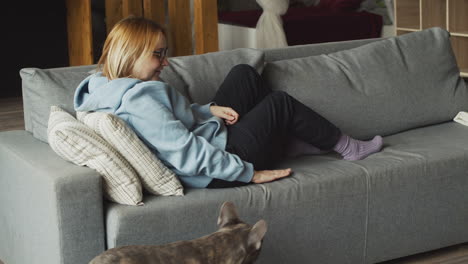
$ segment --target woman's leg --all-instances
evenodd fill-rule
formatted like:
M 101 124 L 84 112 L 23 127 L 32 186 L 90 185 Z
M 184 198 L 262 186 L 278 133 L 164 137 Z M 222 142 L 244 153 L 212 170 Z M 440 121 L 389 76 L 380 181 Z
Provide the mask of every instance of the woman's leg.
M 228 74 L 218 90 L 213 100 L 217 105 L 231 107 L 239 114 L 241 119 L 246 114 L 267 95 L 271 93 L 271 89 L 266 85 L 261 77 L 254 68 L 246 64 L 240 64 L 235 66 L 234 66 Z
M 228 74 L 217 92 L 213 101 L 220 106 L 227 106 L 232 108 L 240 115 L 240 119 L 237 124 L 228 127 L 228 143 L 226 149 L 227 151 L 238 155 L 244 160 L 251 162 L 257 170 L 266 169 L 270 168 L 272 162 L 278 160 L 283 156 L 285 148 L 289 140 L 289 135 L 284 122 L 290 120 L 291 116 L 283 117 L 279 116 L 283 111 L 280 106 L 283 104 L 280 99 L 281 96 L 275 95 L 271 96 L 272 90 L 266 86 L 263 80 L 253 67 L 243 64 L 234 67 Z M 240 182 L 231 182 L 215 179 L 206 187 L 211 188 L 221 188 L 241 186 L 246 185 L 246 183 Z M 289 116 L 291 111 L 284 112 Z M 267 100 L 264 98 L 271 97 Z
M 254 68 L 246 64 L 240 64 L 233 67 L 224 80 L 217 92 L 213 100 L 217 105 L 231 107 L 240 115 L 240 120 L 246 114 L 266 96 L 271 93 L 271 89 L 266 86 L 261 77 Z M 247 183 L 236 181 L 231 182 L 218 179 L 214 179 L 206 188 L 226 188 L 244 186 L 249 184 Z M 226 150 L 231 153 L 237 154 L 232 148 L 228 147 Z
M 228 127 L 228 140 L 226 150 L 232 153 L 239 155 L 241 159 L 253 163 L 255 169 L 259 170 L 270 169 L 272 164 L 284 157 L 284 151 L 288 141 L 288 137 L 293 135 L 321 149 L 332 149 L 337 142 L 341 134 L 340 130 L 327 120 L 286 93 L 279 91 L 275 91 L 268 95 L 249 112 L 235 124 Z
M 272 92 L 272 91 L 265 83 L 261 77 L 254 68 L 246 64 L 240 64 L 233 67 L 226 77 L 222 84 L 218 90 L 213 101 L 222 106 L 227 106 L 231 107 L 238 112 L 241 118 L 246 114 L 266 96 Z M 290 156 L 295 156 L 303 154 L 316 154 L 323 153 L 316 147 L 294 137 L 291 137 L 287 139 L 282 139 L 290 142 L 287 144 L 291 146 L 286 150 Z
M 233 67 L 224 80 L 217 92 L 213 100 L 217 105 L 231 107 L 239 114 L 241 119 L 246 114 L 267 95 L 272 91 L 264 83 L 262 79 L 255 69 L 249 65 L 245 64 L 241 64 Z M 223 188 L 238 187 L 248 185 L 247 183 L 236 181 L 231 182 L 218 179 L 213 179 L 211 183 L 206 188 Z M 236 154 L 232 149 L 228 148 L 227 151 Z
M 273 92 L 265 97 L 262 101 L 253 107 L 250 111 L 243 115 L 237 123 L 228 127 L 228 139 L 226 151 L 237 155 L 242 159 L 254 165 L 255 170 L 260 170 L 271 169 L 272 163 L 280 159 L 282 151 L 284 150 L 287 134 L 285 127 L 281 121 L 285 119 L 283 110 L 277 109 L 281 103 L 278 99 L 277 93 Z M 207 188 L 223 188 L 243 186 L 247 184 L 245 183 L 236 181 L 230 182 L 214 178 Z
M 382 139 L 379 135 L 368 141 L 362 141 L 354 139 L 344 134 L 332 123 L 317 113 L 284 92 L 276 91 L 269 94 L 237 123 L 228 127 L 228 140 L 226 150 L 237 154 L 244 160 L 251 162 L 257 170 L 271 169 L 271 164 L 285 156 L 285 148 L 291 135 L 321 150 L 333 150 L 342 155 L 345 160 L 360 160 L 373 153 L 380 151 L 382 144 Z
M 244 186 L 250 184 L 248 183 L 237 181 L 232 181 L 232 182 L 219 179 L 216 179 L 216 178 L 212 180 L 206 188 L 212 188 L 210 189 L 221 188 L 226 188 L 239 187 Z
M 218 105 L 231 107 L 239 113 L 241 119 L 235 124 L 228 127 L 228 139 L 226 151 L 236 154 L 242 159 L 252 163 L 256 170 L 271 169 L 274 162 L 278 161 L 285 156 L 285 150 L 291 136 L 295 137 L 322 150 L 334 150 L 340 153 L 350 153 L 349 146 L 356 146 L 362 150 L 360 142 L 355 140 L 350 143 L 353 139 L 344 136 L 338 128 L 323 117 L 284 92 L 279 91 L 273 92 L 268 88 L 255 70 L 249 66 L 239 65 L 231 70 L 215 96 L 214 100 Z M 215 179 L 207 188 L 220 188 L 246 185 L 240 182 L 227 183 L 221 180 Z M 377 146 L 379 142 L 373 142 L 372 151 Z M 370 148 L 366 147 L 366 154 L 370 152 Z M 381 139 L 379 149 L 381 145 Z

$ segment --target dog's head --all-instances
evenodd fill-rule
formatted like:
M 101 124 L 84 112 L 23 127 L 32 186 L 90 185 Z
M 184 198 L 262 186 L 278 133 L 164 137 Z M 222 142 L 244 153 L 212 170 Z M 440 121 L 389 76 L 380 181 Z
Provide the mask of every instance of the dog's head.
M 248 264 L 253 263 L 257 259 L 261 249 L 262 241 L 267 230 L 267 225 L 264 220 L 260 220 L 252 226 L 242 221 L 238 216 L 235 206 L 232 202 L 224 202 L 221 207 L 218 219 L 219 232 L 228 233 L 230 234 L 230 239 L 238 242 L 231 245 L 237 244 L 236 248 L 231 249 L 233 258 L 237 258 L 234 263 Z

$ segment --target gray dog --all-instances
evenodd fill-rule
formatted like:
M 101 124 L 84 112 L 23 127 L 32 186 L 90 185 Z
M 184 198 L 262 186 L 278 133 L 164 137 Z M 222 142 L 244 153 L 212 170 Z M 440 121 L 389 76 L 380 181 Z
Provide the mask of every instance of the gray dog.
M 152 264 L 163 263 L 168 264 L 174 263 L 227 264 L 247 264 L 254 263 L 260 252 L 263 238 L 267 230 L 267 225 L 264 220 L 260 220 L 253 226 L 245 223 L 239 219 L 234 204 L 230 202 L 225 202 L 221 207 L 220 213 L 218 219 L 219 230 L 209 235 L 196 239 L 188 241 L 181 241 L 159 246 L 128 246 L 110 249 L 93 259 L 89 264 Z

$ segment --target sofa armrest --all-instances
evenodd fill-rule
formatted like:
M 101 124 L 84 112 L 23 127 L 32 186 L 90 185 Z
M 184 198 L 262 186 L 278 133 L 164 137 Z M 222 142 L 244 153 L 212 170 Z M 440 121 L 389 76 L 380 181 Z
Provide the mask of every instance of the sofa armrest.
M 60 158 L 48 145 L 36 139 L 27 131 L 0 132 L 0 258 L 6 263 L 50 263 L 67 263 L 79 264 L 88 263 L 91 259 L 105 250 L 105 236 L 101 179 L 100 175 L 92 169 L 75 165 Z

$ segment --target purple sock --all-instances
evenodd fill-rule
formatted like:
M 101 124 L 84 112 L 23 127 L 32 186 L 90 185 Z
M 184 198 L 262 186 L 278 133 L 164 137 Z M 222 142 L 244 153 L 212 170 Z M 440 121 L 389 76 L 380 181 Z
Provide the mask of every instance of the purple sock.
M 308 143 L 303 141 L 296 138 L 292 138 L 290 141 L 286 151 L 287 156 L 292 157 L 296 157 L 302 155 L 315 155 L 327 153 L 329 151 L 323 151 L 316 147 Z
M 381 136 L 375 136 L 372 140 L 368 141 L 362 141 L 354 139 L 344 134 L 343 133 L 337 143 L 333 149 L 337 152 L 342 155 L 345 160 L 359 160 L 363 159 L 371 154 L 375 153 L 380 151 L 382 147 L 383 141 Z

